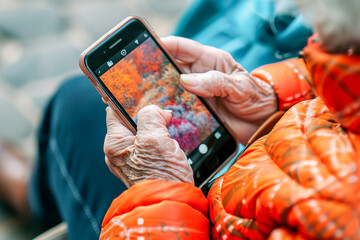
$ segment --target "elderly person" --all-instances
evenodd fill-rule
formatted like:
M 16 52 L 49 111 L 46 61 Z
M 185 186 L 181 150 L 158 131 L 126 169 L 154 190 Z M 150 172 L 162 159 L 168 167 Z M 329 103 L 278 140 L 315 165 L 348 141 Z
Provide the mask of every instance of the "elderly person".
M 99 239 L 102 221 L 111 203 L 126 187 L 121 181 L 110 172 L 104 161 L 103 143 L 106 132 L 106 105 L 102 103 L 98 94 L 89 81 L 85 76 L 77 76 L 63 83 L 51 99 L 45 111 L 38 138 L 38 158 L 32 171 L 19 156 L 0 144 L 0 200 L 6 201 L 23 214 L 27 213 L 31 218 L 32 222 L 38 221 L 48 227 L 63 221 L 68 224 L 68 239 Z M 273 0 L 249 0 L 245 1 L 231 0 L 195 0 L 190 7 L 175 32 L 176 35 L 194 39 L 202 43 L 226 50 L 249 71 L 264 64 L 280 61 L 296 55 L 306 44 L 307 39 L 312 33 L 311 28 L 305 25 L 303 17 L 292 7 L 285 6 L 282 11 L 276 11 Z M 253 130 L 257 128 L 258 123 L 251 126 Z M 275 105 L 274 95 L 272 95 L 272 104 Z M 267 86 L 263 85 L 269 91 L 273 90 Z
M 182 86 L 187 90 L 216 103 L 216 108 L 236 134 L 237 139 L 244 143 L 251 135 L 259 124 L 278 110 L 288 110 L 269 134 L 260 138 L 248 148 L 228 171 L 215 181 L 206 199 L 199 189 L 192 185 L 193 179 L 185 172 L 190 170 L 185 155 L 168 149 L 179 148 L 177 142 L 169 138 L 166 126 L 172 114 L 154 106 L 147 106 L 138 113 L 138 131 L 135 136 L 123 126 L 111 109 L 107 108 L 107 123 L 108 131 L 104 146 L 107 164 L 114 175 L 122 179 L 129 188 L 114 200 L 103 221 L 101 239 L 360 239 L 360 199 L 359 184 L 360 133 L 360 17 L 357 12 L 360 7 L 360 1 L 319 0 L 298 2 L 305 15 L 311 15 L 316 34 L 310 38 L 301 58 L 263 66 L 248 73 L 225 52 L 186 39 L 172 37 L 164 39 L 164 43 L 188 72 L 180 77 Z M 149 150 L 149 141 L 153 147 Z

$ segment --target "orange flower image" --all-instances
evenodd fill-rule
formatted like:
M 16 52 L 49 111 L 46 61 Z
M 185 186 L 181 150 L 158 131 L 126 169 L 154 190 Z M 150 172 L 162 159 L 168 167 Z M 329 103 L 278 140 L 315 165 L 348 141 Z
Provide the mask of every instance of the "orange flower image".
M 136 113 L 143 107 L 152 104 L 158 105 L 164 109 L 172 110 L 173 116 L 168 126 L 169 132 L 172 138 L 178 141 L 180 146 L 187 154 L 194 150 L 197 146 L 219 126 L 208 110 L 196 96 L 185 91 L 180 84 L 180 74 L 153 41 L 150 37 L 138 47 L 101 76 L 101 79 L 110 91 L 127 112 L 132 119 L 136 122 Z

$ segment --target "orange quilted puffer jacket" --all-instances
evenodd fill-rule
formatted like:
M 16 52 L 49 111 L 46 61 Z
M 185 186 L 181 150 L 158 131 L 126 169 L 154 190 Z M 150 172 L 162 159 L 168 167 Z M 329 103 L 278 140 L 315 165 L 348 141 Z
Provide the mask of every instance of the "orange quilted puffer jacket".
M 103 221 L 101 239 L 252 239 L 360 239 L 360 196 L 359 171 L 360 149 L 360 57 L 344 55 L 330 55 L 324 52 L 318 44 L 310 40 L 308 45 L 304 50 L 304 55 L 311 77 L 308 76 L 302 60 L 291 60 L 280 63 L 268 65 L 255 70 L 252 74 L 272 84 L 279 97 L 279 109 L 289 109 L 269 134 L 261 138 L 251 145 L 225 174 L 215 181 L 206 199 L 198 188 L 186 183 L 177 183 L 158 180 L 149 180 L 135 185 L 120 195 L 112 204 Z M 312 79 L 317 98 L 308 101 L 312 94 L 307 83 Z M 294 107 L 289 107 L 298 102 Z

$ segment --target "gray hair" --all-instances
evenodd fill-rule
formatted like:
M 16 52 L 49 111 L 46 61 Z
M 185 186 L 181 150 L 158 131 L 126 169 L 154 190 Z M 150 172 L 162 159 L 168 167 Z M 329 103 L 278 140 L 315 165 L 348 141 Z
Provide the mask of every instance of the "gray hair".
M 345 53 L 351 51 L 355 53 L 360 53 L 360 0 L 277 0 L 277 7 L 279 11 L 284 11 L 285 8 L 291 11 L 294 1 L 305 18 L 310 22 L 311 22 L 314 30 L 319 36 L 319 40 L 325 50 L 334 53 Z

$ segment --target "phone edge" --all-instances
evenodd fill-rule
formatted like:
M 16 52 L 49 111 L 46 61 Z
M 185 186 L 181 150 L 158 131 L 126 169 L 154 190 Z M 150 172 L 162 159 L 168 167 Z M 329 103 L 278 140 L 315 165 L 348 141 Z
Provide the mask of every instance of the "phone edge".
M 134 19 L 138 20 L 144 24 L 150 32 L 155 38 L 158 43 L 172 61 L 180 71 L 181 73 L 185 73 L 183 69 L 179 64 L 177 64 L 176 60 L 172 55 L 167 49 L 159 37 L 154 31 L 152 27 L 145 18 L 143 18 L 136 16 L 129 16 L 119 23 L 114 27 L 102 36 L 95 42 L 89 47 L 82 52 L 79 58 L 79 64 L 80 68 L 84 73 L 101 96 L 104 102 L 112 108 L 125 126 L 136 136 L 136 129 L 132 125 L 126 118 L 119 110 L 116 106 L 114 102 L 110 99 L 102 88 L 98 83 L 96 79 L 92 74 L 87 68 L 85 62 L 86 55 L 95 48 L 102 43 L 111 35 L 128 22 Z M 214 106 L 208 102 L 206 98 L 202 98 L 211 109 L 214 115 L 215 113 L 217 117 L 233 138 L 236 144 L 236 147 L 233 153 L 205 180 L 198 186 L 201 190 L 205 185 L 209 181 L 219 172 L 237 155 L 239 147 L 239 141 L 235 138 L 235 134 L 221 116 L 214 110 Z
M 79 58 L 79 66 L 85 75 L 90 81 L 97 91 L 101 96 L 105 104 L 106 104 L 112 108 L 120 119 L 123 124 L 124 124 L 135 136 L 137 131 L 116 106 L 114 102 L 108 96 L 102 88 L 96 79 L 88 69 L 85 62 L 86 55 L 99 45 L 102 43 L 110 36 L 125 24 L 133 19 L 136 19 L 140 21 L 144 24 L 146 24 L 140 17 L 134 16 L 129 16 L 119 23 L 114 27 L 102 36 L 89 47 L 82 52 Z

